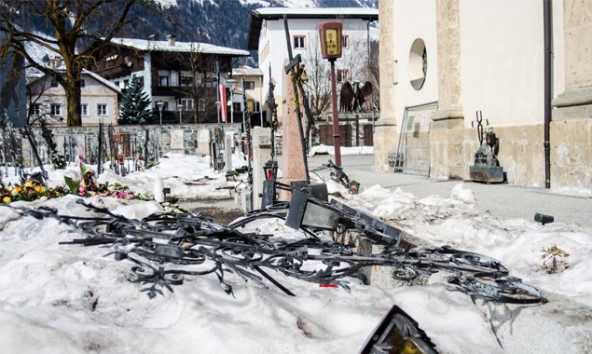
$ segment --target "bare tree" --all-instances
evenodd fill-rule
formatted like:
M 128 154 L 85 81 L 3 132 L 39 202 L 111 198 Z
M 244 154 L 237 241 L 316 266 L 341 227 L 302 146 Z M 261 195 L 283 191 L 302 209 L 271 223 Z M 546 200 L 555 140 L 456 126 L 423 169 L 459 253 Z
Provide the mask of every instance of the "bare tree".
M 48 155 L 54 168 L 62 169 L 65 168 L 67 162 L 65 156 L 59 153 L 57 149 L 57 145 L 54 139 L 54 136 L 47 124 L 58 123 L 62 120 L 51 114 L 50 105 L 53 101 L 44 94 L 51 88 L 51 79 L 46 75 L 31 81 L 26 87 L 27 93 L 27 117 L 25 126 L 29 135 L 32 131 L 28 129 L 32 126 L 38 126 L 41 131 L 41 135 L 46 142 Z M 33 139 L 33 135 L 29 138 Z
M 309 44 L 307 53 L 308 57 L 306 64 L 306 68 L 307 79 L 304 84 L 306 88 L 309 100 L 310 109 L 313 116 L 317 117 L 324 113 L 330 106 L 331 102 L 331 92 L 330 73 L 328 61 L 322 58 L 320 43 L 316 36 L 312 34 L 308 36 L 309 40 Z
M 367 65 L 369 53 L 368 52 L 367 41 L 359 37 L 348 36 L 347 39 L 349 49 L 343 48 L 342 56 L 336 63 L 337 68 L 349 71 L 349 77 L 344 81 L 362 81 L 364 76 L 366 75 L 365 69 Z
M 66 90 L 67 106 L 67 126 L 81 126 L 81 102 L 80 98 L 81 80 L 80 74 L 95 54 L 131 23 L 133 19 L 130 13 L 135 6 L 152 7 L 154 2 L 149 0 L 4 0 L 0 7 L 0 30 L 6 33 L 6 40 L 0 43 L 0 57 L 18 54 L 27 59 L 27 66 L 35 68 L 57 81 Z M 32 43 L 62 58 L 64 66 L 63 72 L 48 66 L 30 50 Z M 43 19 L 56 37 L 44 35 L 32 29 L 31 19 Z
M 194 123 L 207 121 L 207 117 L 201 117 L 199 111 L 203 108 L 205 116 L 205 111 L 214 109 L 214 107 L 205 107 L 211 103 L 212 92 L 215 92 L 215 88 L 208 87 L 208 82 L 216 79 L 208 77 L 208 60 L 207 56 L 203 55 L 201 51 L 201 44 L 192 40 L 189 52 L 178 52 L 175 59 L 178 63 L 179 73 L 183 71 L 187 72 L 186 81 L 188 78 L 188 82 L 181 83 L 182 88 L 178 90 L 179 97 L 186 97 L 192 100 L 194 107 L 183 107 L 187 110 L 192 112 Z

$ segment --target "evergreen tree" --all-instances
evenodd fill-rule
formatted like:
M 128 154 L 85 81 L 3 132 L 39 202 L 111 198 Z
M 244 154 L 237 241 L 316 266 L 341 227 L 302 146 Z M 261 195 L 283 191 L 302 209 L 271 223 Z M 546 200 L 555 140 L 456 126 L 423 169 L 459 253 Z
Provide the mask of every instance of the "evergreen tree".
M 147 95 L 143 90 L 143 86 L 137 78 L 134 75 L 128 88 L 123 90 L 124 95 L 123 100 L 120 106 L 118 124 L 145 124 L 150 123 L 153 119 L 151 107 L 151 102 Z

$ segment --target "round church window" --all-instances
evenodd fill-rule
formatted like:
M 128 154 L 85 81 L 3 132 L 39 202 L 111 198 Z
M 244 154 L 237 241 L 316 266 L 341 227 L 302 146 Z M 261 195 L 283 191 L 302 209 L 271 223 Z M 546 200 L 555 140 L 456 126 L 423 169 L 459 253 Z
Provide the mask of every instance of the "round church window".
M 410 83 L 414 89 L 419 90 L 423 87 L 426 78 L 427 68 L 427 53 L 425 44 L 423 40 L 417 37 L 412 44 L 409 57 L 410 77 L 411 75 Z

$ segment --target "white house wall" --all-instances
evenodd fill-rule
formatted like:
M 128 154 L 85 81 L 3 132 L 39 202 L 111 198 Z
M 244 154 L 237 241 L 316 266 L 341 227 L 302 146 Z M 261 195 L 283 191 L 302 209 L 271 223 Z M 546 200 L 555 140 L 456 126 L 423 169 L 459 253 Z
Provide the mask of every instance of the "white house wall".
M 491 125 L 504 126 L 542 123 L 543 111 L 543 26 L 542 1 L 536 0 L 460 0 L 460 9 L 462 104 L 465 116 L 464 125 L 468 128 L 475 116 L 475 111 L 480 110 Z M 397 125 L 401 124 L 405 108 L 438 100 L 438 67 L 436 23 L 436 1 L 430 0 L 394 1 L 394 17 L 395 29 L 393 42 L 395 57 L 392 65 L 396 66 L 393 82 L 397 82 L 395 88 L 395 105 Z M 410 84 L 411 78 L 409 56 L 411 45 L 416 38 L 421 38 L 425 43 L 428 56 L 426 82 L 418 92 Z M 554 61 L 553 66 L 554 96 L 564 91 L 563 37 L 561 31 L 554 31 Z M 561 14 L 563 10 L 562 1 L 554 1 L 554 14 Z M 562 16 L 554 16 L 554 28 L 563 29 Z M 385 117 L 390 114 L 383 112 Z
M 82 125 L 95 125 L 99 123 L 102 118 L 104 124 L 116 124 L 118 115 L 118 98 L 115 92 L 91 77 L 87 75 L 82 75 L 85 82 L 85 86 L 81 88 L 81 105 L 87 105 L 88 110 L 86 115 L 81 115 Z M 48 113 L 50 104 L 59 104 L 62 121 L 58 124 L 62 124 L 66 121 L 67 113 L 67 108 L 65 92 L 62 86 L 52 87 L 50 85 L 51 80 L 39 79 L 34 85 L 34 92 L 43 92 L 42 97 L 36 102 L 43 106 L 42 113 Z M 98 116 L 97 107 L 98 104 L 107 104 L 107 114 L 101 117 Z M 36 98 L 35 93 L 33 99 Z
M 570 0 L 414 0 L 396 0 L 380 3 L 381 19 L 381 115 L 375 134 L 375 160 L 377 169 L 389 170 L 400 137 L 401 125 L 405 107 L 438 100 L 440 110 L 434 115 L 429 135 L 418 135 L 416 140 L 428 140 L 429 148 L 420 158 L 430 159 L 430 177 L 470 179 L 469 172 L 479 145 L 475 128 L 470 125 L 479 110 L 495 133 L 499 143 L 498 159 L 509 184 L 543 186 L 580 193 L 590 193 L 592 181 L 590 134 L 590 90 L 589 59 L 585 55 L 590 42 L 586 34 L 591 26 L 588 1 Z M 544 3 L 552 4 L 552 91 L 553 105 L 549 144 L 545 142 L 544 61 Z M 409 47 L 416 37 L 423 37 L 427 48 L 428 70 L 424 87 L 419 92 L 409 88 Z M 546 172 L 548 166 L 551 178 Z
M 271 75 L 275 84 L 274 96 L 278 105 L 278 114 L 281 120 L 282 110 L 282 102 L 285 91 L 283 80 L 285 73 L 284 67 L 288 60 L 288 52 L 283 19 L 282 20 L 264 21 L 259 40 L 259 55 L 260 61 L 259 66 L 263 72 L 263 95 L 264 99 L 268 96 L 269 71 L 271 66 Z M 357 50 L 343 48 L 343 57 L 336 60 L 336 69 L 347 68 L 347 63 L 354 61 L 364 64 L 367 59 L 367 42 L 368 36 L 367 21 L 342 19 L 337 21 L 343 23 L 343 34 L 349 35 L 350 43 L 362 42 L 363 52 Z M 292 46 L 292 38 L 296 35 L 306 36 L 304 49 L 291 49 L 294 57 L 299 54 L 302 56 L 306 68 L 309 46 L 318 41 L 318 23 L 338 20 L 320 19 L 288 19 L 290 46 Z M 349 71 L 353 75 L 352 80 L 364 81 L 365 79 L 356 69 Z
M 150 54 L 146 53 L 144 56 L 144 70 L 142 74 L 144 81 L 144 92 L 146 92 L 147 96 L 151 98 L 152 96 L 153 98 L 152 89 L 153 85 L 152 80 L 152 59 Z
M 394 13 L 395 28 L 394 35 L 394 49 L 396 64 L 394 82 L 396 82 L 395 89 L 395 104 L 397 125 L 400 129 L 406 107 L 420 105 L 433 102 L 438 100 L 438 63 L 436 33 L 436 2 L 432 0 L 416 0 L 414 1 L 396 1 Z M 421 90 L 416 90 L 411 86 L 410 55 L 411 46 L 417 38 L 422 39 L 426 46 L 427 60 L 427 68 L 426 79 Z
M 507 0 L 460 0 L 460 11 L 462 79 L 462 90 L 465 127 L 469 127 L 475 116 L 475 111 L 480 110 L 492 126 L 507 126 L 541 124 L 544 119 L 543 72 L 544 56 L 543 17 L 543 1 L 535 0 L 523 0 L 519 1 Z M 563 92 L 563 58 L 556 56 L 554 65 L 555 81 L 555 93 Z M 562 36 L 556 35 L 553 44 L 558 48 L 563 46 Z M 561 1 L 555 1 L 555 11 L 562 11 Z M 557 23 L 553 28 L 562 29 L 562 23 Z M 560 22 L 562 16 L 554 16 Z
M 85 86 L 82 90 L 81 104 L 88 104 L 88 116 L 82 116 L 82 122 L 84 126 L 90 124 L 93 125 L 98 124 L 102 119 L 104 124 L 117 124 L 117 119 L 119 115 L 117 94 L 102 84 L 87 76 L 85 79 Z M 97 104 L 107 104 L 107 115 L 99 117 L 97 113 Z

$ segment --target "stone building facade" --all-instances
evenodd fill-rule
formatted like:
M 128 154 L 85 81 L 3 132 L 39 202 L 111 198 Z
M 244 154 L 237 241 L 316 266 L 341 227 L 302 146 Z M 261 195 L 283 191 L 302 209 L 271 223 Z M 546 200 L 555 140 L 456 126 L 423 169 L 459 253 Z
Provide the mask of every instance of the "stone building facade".
M 82 126 L 96 126 L 101 122 L 105 124 L 116 124 L 119 116 L 119 105 L 121 101 L 122 93 L 120 89 L 107 80 L 98 75 L 84 69 L 81 73 L 81 118 Z M 30 78 L 27 86 L 29 115 L 28 124 L 34 125 L 37 120 L 44 119 L 47 124 L 63 126 L 66 122 L 67 112 L 67 99 L 65 89 L 49 76 L 43 75 L 35 78 Z
M 164 124 L 201 123 L 213 123 L 226 120 L 219 116 L 218 107 L 221 97 L 219 84 L 224 85 L 232 68 L 232 59 L 238 57 L 245 57 L 251 55 L 248 51 L 213 45 L 208 43 L 188 42 L 179 42 L 174 35 L 168 35 L 167 40 L 124 38 L 114 38 L 109 45 L 102 49 L 89 69 L 108 80 L 123 90 L 131 83 L 132 77 L 136 77 L 143 85 L 144 91 L 151 101 L 154 121 Z
M 589 54 L 592 46 L 592 2 L 573 0 L 538 1 L 438 0 L 397 0 L 380 2 L 380 49 L 381 117 L 377 124 L 375 139 L 375 166 L 381 170 L 391 170 L 393 156 L 401 157 L 401 140 L 413 145 L 423 140 L 423 157 L 429 161 L 429 177 L 469 179 L 469 170 L 479 145 L 475 123 L 477 112 L 482 113 L 484 129 L 494 131 L 499 140 L 498 160 L 505 171 L 509 184 L 543 187 L 578 194 L 592 195 L 592 58 Z M 413 108 L 432 103 L 436 109 L 422 112 L 421 125 Z

